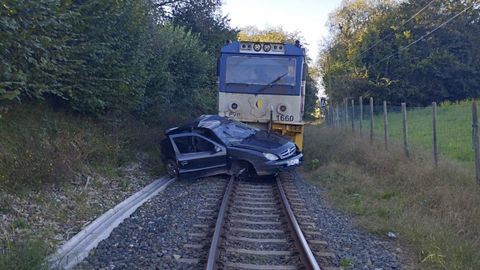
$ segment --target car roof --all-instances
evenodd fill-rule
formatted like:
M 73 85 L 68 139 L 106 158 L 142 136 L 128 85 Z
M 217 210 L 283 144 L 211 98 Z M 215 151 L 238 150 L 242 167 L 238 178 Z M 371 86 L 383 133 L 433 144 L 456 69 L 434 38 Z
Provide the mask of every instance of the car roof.
M 187 124 L 181 126 L 168 129 L 165 131 L 165 135 L 169 135 L 181 133 L 194 130 L 195 129 L 207 129 L 211 130 L 223 124 L 230 122 L 234 122 L 234 120 L 231 120 L 225 117 L 223 117 L 216 115 L 202 115 L 191 122 Z

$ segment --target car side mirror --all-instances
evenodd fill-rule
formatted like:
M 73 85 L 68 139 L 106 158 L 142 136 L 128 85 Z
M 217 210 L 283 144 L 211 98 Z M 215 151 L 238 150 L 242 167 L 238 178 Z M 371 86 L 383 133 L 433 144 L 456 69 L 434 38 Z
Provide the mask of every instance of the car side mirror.
M 214 153 L 218 153 L 222 151 L 221 147 L 215 145 L 214 149 Z

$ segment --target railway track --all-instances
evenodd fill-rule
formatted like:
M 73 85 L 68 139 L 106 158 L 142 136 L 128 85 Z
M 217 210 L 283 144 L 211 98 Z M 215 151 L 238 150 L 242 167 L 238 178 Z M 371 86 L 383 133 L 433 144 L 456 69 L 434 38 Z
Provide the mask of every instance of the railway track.
M 326 243 L 319 239 L 320 234 L 314 230 L 315 226 L 306 212 L 306 208 L 292 184 L 293 179 L 291 175 L 286 174 L 276 177 L 275 181 L 251 182 L 239 181 L 232 177 L 229 181 L 222 199 L 211 241 L 206 268 L 211 269 L 337 269 L 333 267 L 329 267 L 332 263 L 333 254 L 326 252 Z M 325 267 L 320 268 L 319 262 Z

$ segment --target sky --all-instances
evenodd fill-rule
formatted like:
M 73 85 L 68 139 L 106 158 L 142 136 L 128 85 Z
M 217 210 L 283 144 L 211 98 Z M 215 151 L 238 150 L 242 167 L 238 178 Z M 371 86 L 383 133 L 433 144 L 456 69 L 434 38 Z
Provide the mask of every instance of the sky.
M 232 27 L 241 28 L 247 26 L 255 26 L 261 30 L 269 26 L 275 27 L 280 25 L 285 31 L 292 32 L 298 29 L 305 39 L 304 43 L 308 43 L 308 49 L 309 57 L 316 61 L 318 55 L 320 42 L 329 34 L 326 25 L 329 13 L 340 5 L 341 0 L 224 0 L 223 9 L 223 14 L 228 16 L 231 20 L 230 22 Z

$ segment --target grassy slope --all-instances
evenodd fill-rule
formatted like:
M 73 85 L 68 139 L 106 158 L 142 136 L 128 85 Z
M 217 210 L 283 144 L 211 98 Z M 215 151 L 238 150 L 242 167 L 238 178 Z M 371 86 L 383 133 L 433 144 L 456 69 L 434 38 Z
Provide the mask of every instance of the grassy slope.
M 467 101 L 454 104 L 441 104 L 437 110 L 437 125 L 439 150 L 442 155 L 447 157 L 467 164 L 473 162 L 474 158 L 471 141 L 471 101 Z M 409 141 L 413 149 L 419 146 L 428 151 L 432 150 L 432 107 L 426 108 L 418 108 L 408 109 Z M 390 112 L 388 117 L 389 127 L 388 132 L 391 139 L 403 142 L 402 116 L 398 111 L 398 107 L 396 112 Z M 383 136 L 383 115 L 378 115 L 374 117 L 374 131 L 378 136 Z M 370 122 L 365 121 L 363 126 L 368 127 Z
M 429 153 L 418 153 L 410 160 L 406 160 L 400 147 L 393 145 L 388 153 L 384 151 L 381 142 L 377 142 L 371 147 L 367 139 L 362 139 L 341 131 L 309 126 L 306 133 L 305 150 L 308 170 L 306 178 L 327 188 L 329 196 L 335 206 L 355 215 L 360 226 L 384 237 L 388 231 L 398 232 L 400 241 L 412 248 L 416 255 L 416 260 L 420 267 L 426 269 L 477 269 L 480 264 L 480 195 L 480 189 L 474 182 L 474 176 L 464 167 L 442 160 L 437 170 L 433 168 Z
M 56 233 L 69 234 L 66 229 L 76 231 L 83 224 L 109 207 L 118 200 L 128 195 L 135 187 L 129 185 L 127 178 L 119 176 L 118 167 L 133 159 L 135 151 L 153 152 L 152 156 L 156 156 L 157 143 L 159 139 L 159 130 L 149 129 L 137 122 L 123 118 L 95 119 L 60 111 L 55 111 L 43 104 L 28 104 L 11 108 L 7 111 L 3 111 L 0 120 L 0 216 L 4 217 L 0 222 L 0 269 L 34 269 L 39 267 L 45 257 L 56 244 Z M 85 180 L 91 177 L 91 181 Z

